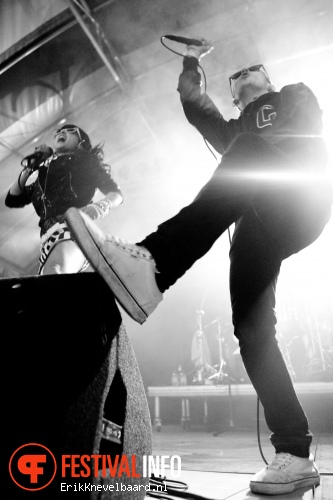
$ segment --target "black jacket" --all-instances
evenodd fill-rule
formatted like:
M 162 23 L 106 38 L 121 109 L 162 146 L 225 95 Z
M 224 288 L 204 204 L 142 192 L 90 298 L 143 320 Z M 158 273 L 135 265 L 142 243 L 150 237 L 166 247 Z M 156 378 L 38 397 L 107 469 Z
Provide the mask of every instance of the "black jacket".
M 315 168 L 324 167 L 328 160 L 326 148 L 321 136 L 323 126 L 322 121 L 322 111 L 314 94 L 304 83 L 299 83 L 285 86 L 278 92 L 269 92 L 248 104 L 237 119 L 225 120 L 218 109 L 206 93 L 201 93 L 201 76 L 198 70 L 198 62 L 196 58 L 190 57 L 184 57 L 183 70 L 179 78 L 178 89 L 185 114 L 188 120 L 214 148 L 217 152 L 223 155 L 237 135 L 247 132 L 258 134 L 270 143 L 292 156 L 294 160 L 306 167 L 312 167 L 315 163 Z
M 36 212 L 40 218 L 39 225 L 43 235 L 56 221 L 62 221 L 64 213 L 71 207 L 81 208 L 92 202 L 93 196 L 98 188 L 105 195 L 110 192 L 121 192 L 118 186 L 106 169 L 102 168 L 98 159 L 85 150 L 79 150 L 74 153 L 60 156 L 40 164 L 38 171 L 38 177 L 35 182 L 25 188 L 23 194 L 15 196 L 8 193 L 4 203 L 11 208 L 20 208 L 32 202 Z

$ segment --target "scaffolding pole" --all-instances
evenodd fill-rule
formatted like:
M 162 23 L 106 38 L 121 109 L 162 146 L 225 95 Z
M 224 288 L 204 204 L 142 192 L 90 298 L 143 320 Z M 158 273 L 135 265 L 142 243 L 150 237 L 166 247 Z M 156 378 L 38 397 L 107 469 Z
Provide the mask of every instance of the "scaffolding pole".
M 65 0 L 77 21 L 87 36 L 113 78 L 122 90 L 126 93 L 128 93 L 130 89 L 130 79 L 117 56 L 110 54 L 111 59 L 113 60 L 113 65 L 112 63 L 105 53 L 99 41 L 95 37 L 84 20 L 83 16 L 75 4 L 79 4 L 82 10 L 94 24 L 98 26 L 99 31 L 101 32 L 100 26 L 91 14 L 90 10 L 85 0 L 81 0 L 81 4 L 74 0 Z M 111 49 L 109 42 L 107 42 L 109 53 Z

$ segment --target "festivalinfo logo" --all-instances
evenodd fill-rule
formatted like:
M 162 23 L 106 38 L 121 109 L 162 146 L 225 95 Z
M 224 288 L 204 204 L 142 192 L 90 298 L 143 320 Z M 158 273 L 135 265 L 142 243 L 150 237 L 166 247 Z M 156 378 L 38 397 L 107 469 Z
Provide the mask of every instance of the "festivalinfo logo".
M 10 458 L 9 467 L 10 475 L 13 481 L 19 488 L 30 491 L 36 491 L 44 489 L 54 481 L 58 469 L 58 475 L 61 479 L 60 490 L 67 491 L 71 489 L 75 491 L 88 491 L 102 491 L 104 487 L 100 484 L 68 484 L 65 480 L 100 478 L 144 478 L 167 476 L 174 478 L 181 476 L 181 458 L 177 455 L 170 456 L 166 455 L 143 455 L 140 469 L 137 455 L 116 455 L 112 457 L 104 454 L 82 455 L 62 455 L 58 464 L 52 452 L 45 446 L 35 443 L 30 443 L 17 448 Z M 125 485 L 116 484 L 108 485 L 108 489 L 112 488 L 122 492 Z M 135 487 L 145 487 L 139 484 Z M 126 488 L 135 486 L 127 485 Z

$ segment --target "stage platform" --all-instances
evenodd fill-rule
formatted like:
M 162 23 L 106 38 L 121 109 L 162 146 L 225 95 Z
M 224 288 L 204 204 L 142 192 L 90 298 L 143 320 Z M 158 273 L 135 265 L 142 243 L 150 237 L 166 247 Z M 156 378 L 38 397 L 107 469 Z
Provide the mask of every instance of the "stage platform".
M 173 479 L 185 482 L 188 487 L 187 494 L 189 498 L 213 500 L 242 500 L 270 498 L 276 500 L 333 500 L 333 432 L 328 433 L 323 432 L 314 436 L 311 450 L 314 455 L 321 474 L 321 484 L 314 491 L 310 488 L 303 488 L 289 494 L 276 496 L 262 496 L 251 493 L 249 486 L 249 482 L 253 474 L 265 466 L 259 450 L 256 431 L 249 431 L 235 428 L 227 430 L 217 436 L 210 432 L 203 431 L 201 427 L 184 430 L 178 425 L 174 426 L 164 425 L 162 432 L 153 431 L 153 455 L 161 455 L 168 456 L 179 455 L 181 459 L 181 475 Z M 266 431 L 260 433 L 263 455 L 269 463 L 275 454 L 269 440 L 269 435 Z M 170 500 L 178 497 L 168 496 Z M 147 495 L 145 500 L 153 497 Z M 173 478 L 167 474 L 168 480 Z
M 164 423 L 164 415 L 167 417 L 170 412 L 168 407 L 173 404 L 172 410 L 175 414 L 175 400 L 178 400 L 180 417 L 179 422 L 184 429 L 191 427 L 198 400 L 200 401 L 202 417 L 202 422 L 205 426 L 212 420 L 209 411 L 213 400 L 229 411 L 227 418 L 239 423 L 244 427 L 244 417 L 253 424 L 248 426 L 252 428 L 255 423 L 253 417 L 256 412 L 256 403 L 257 397 L 252 384 L 210 384 L 206 385 L 170 386 L 148 386 L 147 394 L 150 405 L 153 423 L 155 430 L 160 432 Z M 325 429 L 333 432 L 333 382 L 302 382 L 294 384 L 295 390 L 315 429 L 321 431 Z M 317 412 L 319 406 L 322 412 Z M 168 424 L 168 417 L 165 421 Z

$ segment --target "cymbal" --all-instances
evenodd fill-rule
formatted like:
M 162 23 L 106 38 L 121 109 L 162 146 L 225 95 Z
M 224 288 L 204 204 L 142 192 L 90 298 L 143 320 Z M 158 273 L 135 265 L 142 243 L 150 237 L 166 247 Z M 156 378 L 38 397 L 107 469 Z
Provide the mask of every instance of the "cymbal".
M 205 329 L 214 324 L 220 322 L 220 318 L 216 318 L 216 319 L 209 323 L 203 327 Z

